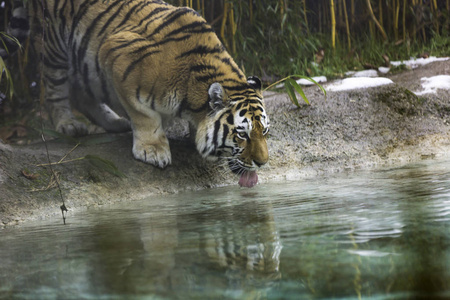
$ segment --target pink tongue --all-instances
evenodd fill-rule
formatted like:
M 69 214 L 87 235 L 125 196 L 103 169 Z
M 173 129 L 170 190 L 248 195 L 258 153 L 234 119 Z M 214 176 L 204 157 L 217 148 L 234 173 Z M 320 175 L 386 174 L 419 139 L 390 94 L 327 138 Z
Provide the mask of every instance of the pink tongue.
M 241 176 L 239 180 L 239 185 L 242 187 L 246 187 L 250 188 L 256 185 L 258 181 L 258 176 L 256 172 L 257 171 L 245 171 Z

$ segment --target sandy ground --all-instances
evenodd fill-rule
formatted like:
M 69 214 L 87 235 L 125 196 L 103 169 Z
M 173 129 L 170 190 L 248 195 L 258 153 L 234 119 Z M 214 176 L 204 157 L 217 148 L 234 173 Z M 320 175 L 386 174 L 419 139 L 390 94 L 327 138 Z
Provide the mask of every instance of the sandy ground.
M 418 97 L 409 91 L 420 91 L 421 78 L 443 74 L 450 75 L 450 60 L 423 66 L 417 69 L 389 76 L 396 84 L 373 88 L 340 92 L 328 92 L 326 99 L 317 87 L 304 88 L 311 104 L 296 108 L 285 94 L 269 92 L 265 94 L 267 109 L 272 122 L 269 140 L 270 162 L 259 172 L 260 184 L 271 181 L 296 180 L 328 173 L 376 168 L 402 164 L 423 159 L 435 158 L 450 155 L 450 90 L 439 90 L 437 94 L 428 94 Z M 172 130 L 171 146 L 174 164 L 163 171 L 134 160 L 131 153 L 132 134 L 111 135 L 107 134 L 90 136 L 88 141 L 70 152 L 74 144 L 55 140 L 47 143 L 51 161 L 56 162 L 67 154 L 66 161 L 92 155 L 111 161 L 126 177 L 121 178 L 113 175 L 97 165 L 100 161 L 83 159 L 53 166 L 59 175 L 62 192 L 69 213 L 104 204 L 136 200 L 158 194 L 175 193 L 227 185 L 237 185 L 238 179 L 222 164 L 203 161 L 185 135 L 185 128 L 180 125 Z M 52 182 L 49 168 L 36 165 L 48 162 L 43 142 L 25 146 L 13 146 L 0 143 L 0 227 L 20 223 L 29 220 L 60 216 L 61 197 L 57 188 L 48 185 Z

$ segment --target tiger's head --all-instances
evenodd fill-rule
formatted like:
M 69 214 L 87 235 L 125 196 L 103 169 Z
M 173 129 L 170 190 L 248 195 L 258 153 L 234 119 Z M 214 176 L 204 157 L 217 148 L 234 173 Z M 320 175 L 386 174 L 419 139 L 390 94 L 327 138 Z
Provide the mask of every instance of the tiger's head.
M 215 160 L 221 158 L 227 159 L 231 171 L 241 176 L 239 182 L 240 186 L 252 187 L 258 182 L 257 170 L 268 161 L 267 134 L 269 130 L 269 120 L 265 110 L 261 89 L 261 81 L 256 77 L 248 77 L 246 85 L 233 88 L 238 91 L 228 95 L 223 86 L 217 82 L 211 85 L 208 92 L 211 111 L 205 119 L 200 123 L 197 131 L 196 140 L 197 149 L 203 157 Z

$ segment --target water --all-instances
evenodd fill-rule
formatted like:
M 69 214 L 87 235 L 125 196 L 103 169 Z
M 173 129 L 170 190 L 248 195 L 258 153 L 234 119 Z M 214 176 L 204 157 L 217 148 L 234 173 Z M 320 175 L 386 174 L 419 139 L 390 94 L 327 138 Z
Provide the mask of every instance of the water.
M 0 299 L 450 299 L 450 161 L 430 161 L 388 170 L 342 174 L 296 182 L 260 185 L 253 189 L 230 187 L 147 199 L 142 201 L 92 209 L 82 213 L 68 215 L 68 225 L 62 226 L 60 218 L 0 230 Z

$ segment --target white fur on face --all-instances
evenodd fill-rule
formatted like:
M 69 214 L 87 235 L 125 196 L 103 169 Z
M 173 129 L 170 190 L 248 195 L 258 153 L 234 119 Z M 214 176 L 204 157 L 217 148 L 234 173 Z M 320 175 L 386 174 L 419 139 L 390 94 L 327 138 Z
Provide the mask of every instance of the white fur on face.
M 236 112 L 234 118 L 235 118 L 236 130 L 239 133 L 246 133 L 249 137 L 253 127 L 252 121 L 247 118 L 244 116 L 240 117 L 239 112 Z

